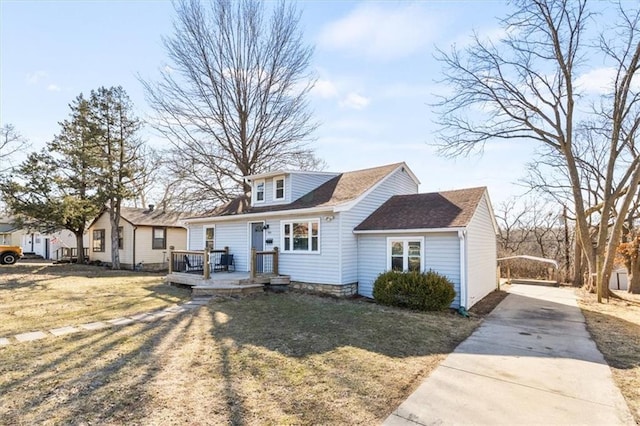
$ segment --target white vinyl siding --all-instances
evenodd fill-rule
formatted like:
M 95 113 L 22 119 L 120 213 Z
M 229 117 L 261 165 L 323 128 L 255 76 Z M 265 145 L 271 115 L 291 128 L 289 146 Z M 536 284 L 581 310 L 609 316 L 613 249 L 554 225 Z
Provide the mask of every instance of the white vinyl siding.
M 456 232 L 444 232 L 442 233 L 431 233 L 423 234 L 424 239 L 423 256 L 424 260 L 423 271 L 432 270 L 448 277 L 454 285 L 456 296 L 451 306 L 457 308 L 460 304 L 460 287 L 459 240 Z M 393 234 L 359 234 L 358 239 L 358 293 L 366 297 L 373 297 L 373 284 L 378 275 L 387 270 L 388 254 L 388 247 L 387 238 L 396 239 Z M 405 237 L 399 236 L 400 241 Z
M 204 237 L 204 228 L 208 226 L 215 226 L 212 224 L 204 224 L 206 225 L 198 224 L 188 224 L 189 239 L 189 243 L 188 250 L 202 250 L 205 244 Z
M 310 283 L 327 284 L 342 284 L 339 280 L 339 249 L 338 220 L 332 220 L 327 221 L 326 217 L 334 216 L 328 213 L 309 217 L 294 216 L 282 218 L 278 218 L 277 225 L 270 225 L 269 231 L 274 231 L 266 237 L 273 238 L 279 247 L 281 239 L 280 232 L 282 228 L 281 223 L 305 221 L 320 219 L 319 228 L 319 253 L 311 252 L 285 252 L 281 250 L 279 268 L 281 274 L 290 275 L 292 280 Z M 266 223 L 273 223 L 273 218 Z
M 138 263 L 158 265 L 166 264 L 168 268 L 168 255 L 169 249 L 172 245 L 175 250 L 185 250 L 187 241 L 187 230 L 179 227 L 166 227 L 166 249 L 152 249 L 152 235 L 153 227 L 147 226 L 137 226 L 134 231 L 134 227 L 125 220 L 121 220 L 120 225 L 123 229 L 123 249 L 119 251 L 121 265 L 125 268 L 132 268 Z M 94 229 L 105 229 L 105 252 L 93 252 L 90 248 L 89 252 L 90 260 L 97 260 L 108 263 L 112 262 L 111 255 L 111 243 L 110 224 L 108 214 L 102 214 L 89 230 L 89 248 L 93 245 L 92 237 Z M 134 254 L 134 233 L 135 231 L 135 257 Z
M 215 239 L 215 249 L 219 250 L 225 247 L 229 247 L 229 253 L 234 255 L 234 263 L 237 271 L 249 271 L 249 239 L 246 219 L 241 221 L 227 222 L 220 222 L 215 225 L 216 232 Z
M 478 207 L 474 215 L 467 228 L 466 242 L 467 268 L 467 289 L 467 304 L 466 308 L 470 308 L 490 292 L 496 289 L 497 283 L 496 271 L 497 265 L 497 247 L 496 236 L 493 225 L 490 208 L 485 194 L 480 202 Z
M 358 281 L 358 247 L 356 235 L 353 232 L 354 228 L 358 225 L 391 197 L 395 195 L 399 195 L 414 194 L 418 193 L 418 186 L 408 173 L 399 169 L 392 174 L 373 191 L 366 196 L 356 205 L 348 211 L 340 213 L 340 220 L 342 228 L 341 235 L 341 244 L 342 252 L 341 267 L 342 283 L 350 283 Z

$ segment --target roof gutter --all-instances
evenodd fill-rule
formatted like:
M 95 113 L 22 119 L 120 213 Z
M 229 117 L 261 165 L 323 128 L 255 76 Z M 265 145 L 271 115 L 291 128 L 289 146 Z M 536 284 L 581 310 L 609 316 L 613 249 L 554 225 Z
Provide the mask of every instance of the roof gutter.
M 186 219 L 180 222 L 184 225 L 192 223 L 217 222 L 233 221 L 238 220 L 261 218 L 264 217 L 301 215 L 328 212 L 335 212 L 335 206 L 331 206 L 329 207 L 322 207 L 302 209 L 284 210 L 280 210 L 268 212 L 252 213 L 224 216 L 214 216 L 190 219 Z
M 402 229 L 391 229 L 369 230 L 354 230 L 353 233 L 356 234 L 405 234 L 428 233 L 455 232 L 465 231 L 467 227 L 445 227 L 443 228 L 424 228 Z

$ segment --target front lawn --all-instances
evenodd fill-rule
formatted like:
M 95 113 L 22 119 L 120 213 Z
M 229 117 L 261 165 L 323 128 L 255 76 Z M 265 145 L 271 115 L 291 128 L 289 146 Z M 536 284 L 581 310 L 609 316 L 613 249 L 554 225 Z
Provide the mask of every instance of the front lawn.
M 290 293 L 257 295 L 245 298 L 216 299 L 196 311 L 168 317 L 155 323 L 143 323 L 0 347 L 0 424 L 275 424 L 373 424 L 381 422 L 455 346 L 470 334 L 481 321 L 477 318 L 466 319 L 451 313 L 419 313 L 379 306 L 368 302 L 343 300 Z
M 0 338 L 24 332 L 48 329 L 97 321 L 101 321 L 162 308 L 187 300 L 189 296 L 188 291 L 162 284 L 162 274 L 125 271 L 113 271 L 103 267 L 69 264 L 53 265 L 49 263 L 21 261 L 13 265 L 0 265 Z

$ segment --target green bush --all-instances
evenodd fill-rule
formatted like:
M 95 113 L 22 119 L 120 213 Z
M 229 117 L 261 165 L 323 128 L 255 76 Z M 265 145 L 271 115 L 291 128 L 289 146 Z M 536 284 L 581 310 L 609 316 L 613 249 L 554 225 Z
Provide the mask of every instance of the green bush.
M 425 273 L 413 272 L 399 272 L 391 271 L 380 274 L 374 284 L 373 296 L 378 303 L 386 305 L 405 307 L 412 309 L 426 311 L 437 311 L 447 309 L 454 300 L 456 294 L 452 282 L 446 277 L 431 270 Z

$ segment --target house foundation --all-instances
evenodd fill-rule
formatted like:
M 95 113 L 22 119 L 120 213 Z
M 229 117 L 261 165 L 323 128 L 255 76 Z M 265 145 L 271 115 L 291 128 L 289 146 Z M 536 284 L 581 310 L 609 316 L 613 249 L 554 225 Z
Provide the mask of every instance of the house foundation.
M 310 283 L 294 281 L 291 281 L 290 286 L 293 289 L 304 292 L 326 294 L 338 297 L 349 297 L 358 294 L 358 282 L 343 285 Z

